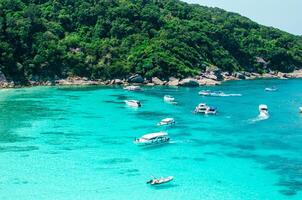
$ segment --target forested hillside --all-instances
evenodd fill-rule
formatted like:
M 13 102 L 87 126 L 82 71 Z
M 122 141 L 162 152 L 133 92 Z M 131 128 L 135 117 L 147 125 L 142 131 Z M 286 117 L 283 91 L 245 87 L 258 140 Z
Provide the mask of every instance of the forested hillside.
M 302 37 L 292 35 L 273 28 L 262 26 L 242 16 L 219 9 L 187 4 L 177 0 L 50 0 L 0 0 L 0 69 L 9 79 L 23 81 L 34 79 L 52 79 L 56 77 L 61 78 L 74 75 L 88 77 L 92 79 L 124 77 L 132 73 L 137 73 L 147 77 L 157 76 L 163 78 L 170 76 L 183 77 L 196 74 L 203 70 L 208 66 L 216 66 L 225 71 L 259 71 L 276 70 L 285 72 L 302 67 Z

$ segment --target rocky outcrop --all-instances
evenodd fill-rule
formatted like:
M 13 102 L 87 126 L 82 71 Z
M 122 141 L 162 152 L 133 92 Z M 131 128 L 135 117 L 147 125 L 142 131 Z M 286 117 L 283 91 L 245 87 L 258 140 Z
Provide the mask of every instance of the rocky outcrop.
M 203 78 L 199 80 L 198 81 L 199 85 L 202 86 L 212 86 L 219 85 L 222 83 L 220 81 L 216 81 L 211 79 Z
M 164 85 L 165 82 L 160 79 L 157 77 L 152 77 L 152 83 L 155 85 Z
M 168 82 L 167 85 L 170 86 L 178 86 L 179 84 L 179 79 L 178 79 L 174 77 L 170 77 Z
M 141 75 L 137 74 L 130 76 L 127 81 L 127 82 L 132 83 L 144 83 L 144 79 Z
M 101 85 L 101 82 L 97 81 L 89 80 L 85 77 L 69 77 L 66 79 L 61 79 L 56 81 L 55 83 L 58 85 Z
M 114 83 L 112 84 L 120 85 L 124 84 L 124 81 L 120 79 L 114 79 Z
M 245 75 L 243 73 L 239 72 L 235 72 L 234 74 L 233 72 L 233 76 L 238 79 L 242 79 L 242 80 L 246 79 Z
M 195 87 L 199 86 L 199 83 L 197 79 L 191 78 L 185 78 L 187 79 L 182 79 L 179 83 L 180 86 L 191 87 Z
M 210 79 L 218 81 L 222 81 L 223 79 L 223 77 L 221 69 L 215 66 L 211 66 L 206 68 L 206 72 L 204 73 L 204 77 Z

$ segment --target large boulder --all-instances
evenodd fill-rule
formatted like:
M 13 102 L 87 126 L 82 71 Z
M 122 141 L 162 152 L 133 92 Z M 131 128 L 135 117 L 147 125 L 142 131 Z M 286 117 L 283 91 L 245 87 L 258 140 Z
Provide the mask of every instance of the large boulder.
M 189 78 L 185 78 L 187 79 L 182 79 L 179 83 L 179 85 L 187 87 L 195 87 L 199 86 L 199 83 L 197 79 Z
M 144 83 L 144 79 L 141 75 L 137 74 L 130 76 L 127 81 L 130 83 Z
M 152 77 L 152 83 L 155 85 L 164 85 L 164 81 L 163 81 L 157 77 Z
M 179 84 L 179 79 L 178 79 L 174 77 L 170 77 L 168 82 L 167 85 L 172 86 L 178 86 Z
M 244 74 L 239 72 L 235 72 L 233 75 L 235 78 L 240 79 L 246 79 L 245 75 Z
M 202 79 L 201 79 L 198 81 L 200 86 L 212 86 L 218 85 L 222 84 L 218 81 L 210 79 L 204 78 Z
M 223 77 L 221 69 L 215 66 L 208 66 L 206 69 L 206 76 L 207 78 L 219 81 L 222 81 L 223 79 Z
M 114 84 L 120 85 L 124 83 L 121 79 L 114 79 Z

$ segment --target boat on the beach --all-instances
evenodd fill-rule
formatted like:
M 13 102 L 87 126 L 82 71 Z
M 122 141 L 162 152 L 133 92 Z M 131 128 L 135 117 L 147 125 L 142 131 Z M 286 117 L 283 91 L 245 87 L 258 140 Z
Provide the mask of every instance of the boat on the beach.
M 142 137 L 134 139 L 134 143 L 140 145 L 147 145 L 160 144 L 169 142 L 170 138 L 168 137 L 168 133 L 166 132 L 155 132 L 157 133 L 152 133 L 144 135 Z
M 161 177 L 162 178 L 152 178 L 151 180 L 147 181 L 147 184 L 154 185 L 158 185 L 170 182 L 172 181 L 174 177 L 173 176 L 169 176 L 165 178 Z
M 133 86 L 127 86 L 123 88 L 124 90 L 133 91 L 140 91 L 141 89 L 141 87 L 140 86 L 136 86 L 132 85 Z
M 167 102 L 174 102 L 175 100 L 175 98 L 173 96 L 169 95 L 165 95 L 164 97 L 164 101 Z
M 210 115 L 216 115 L 217 113 L 217 108 L 213 107 L 208 107 L 205 112 L 205 114 Z
M 267 87 L 266 89 L 265 87 L 265 91 L 269 92 L 273 92 L 279 90 L 275 87 Z
M 269 117 L 268 106 L 264 104 L 260 104 L 262 105 L 259 105 L 259 117 L 262 118 L 268 118 Z
M 125 103 L 130 107 L 141 107 L 141 105 L 140 101 L 136 100 L 125 100 Z
M 164 118 L 166 119 L 162 119 L 159 123 L 157 123 L 158 126 L 171 125 L 175 123 L 175 122 L 174 118 Z
M 198 107 L 197 105 L 194 111 L 196 113 L 201 113 L 205 114 L 206 111 L 209 107 L 204 103 L 200 103 L 199 105 L 198 103 Z

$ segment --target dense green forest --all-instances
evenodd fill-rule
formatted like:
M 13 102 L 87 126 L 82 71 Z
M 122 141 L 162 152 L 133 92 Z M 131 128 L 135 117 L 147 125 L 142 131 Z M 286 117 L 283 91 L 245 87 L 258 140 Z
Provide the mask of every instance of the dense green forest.
M 237 14 L 228 12 L 221 9 L 192 5 L 176 0 L 14 0 L 0 0 L 0 69 L 9 79 L 23 81 L 34 79 L 48 79 L 56 77 L 63 78 L 69 76 L 84 76 L 92 79 L 124 77 L 132 73 L 138 73 L 146 77 L 158 76 L 164 78 L 170 76 L 183 77 L 196 74 L 203 70 L 208 66 L 216 66 L 225 71 L 254 71 L 263 72 L 267 70 L 289 71 L 302 67 L 302 38 L 276 29 L 263 26 Z

